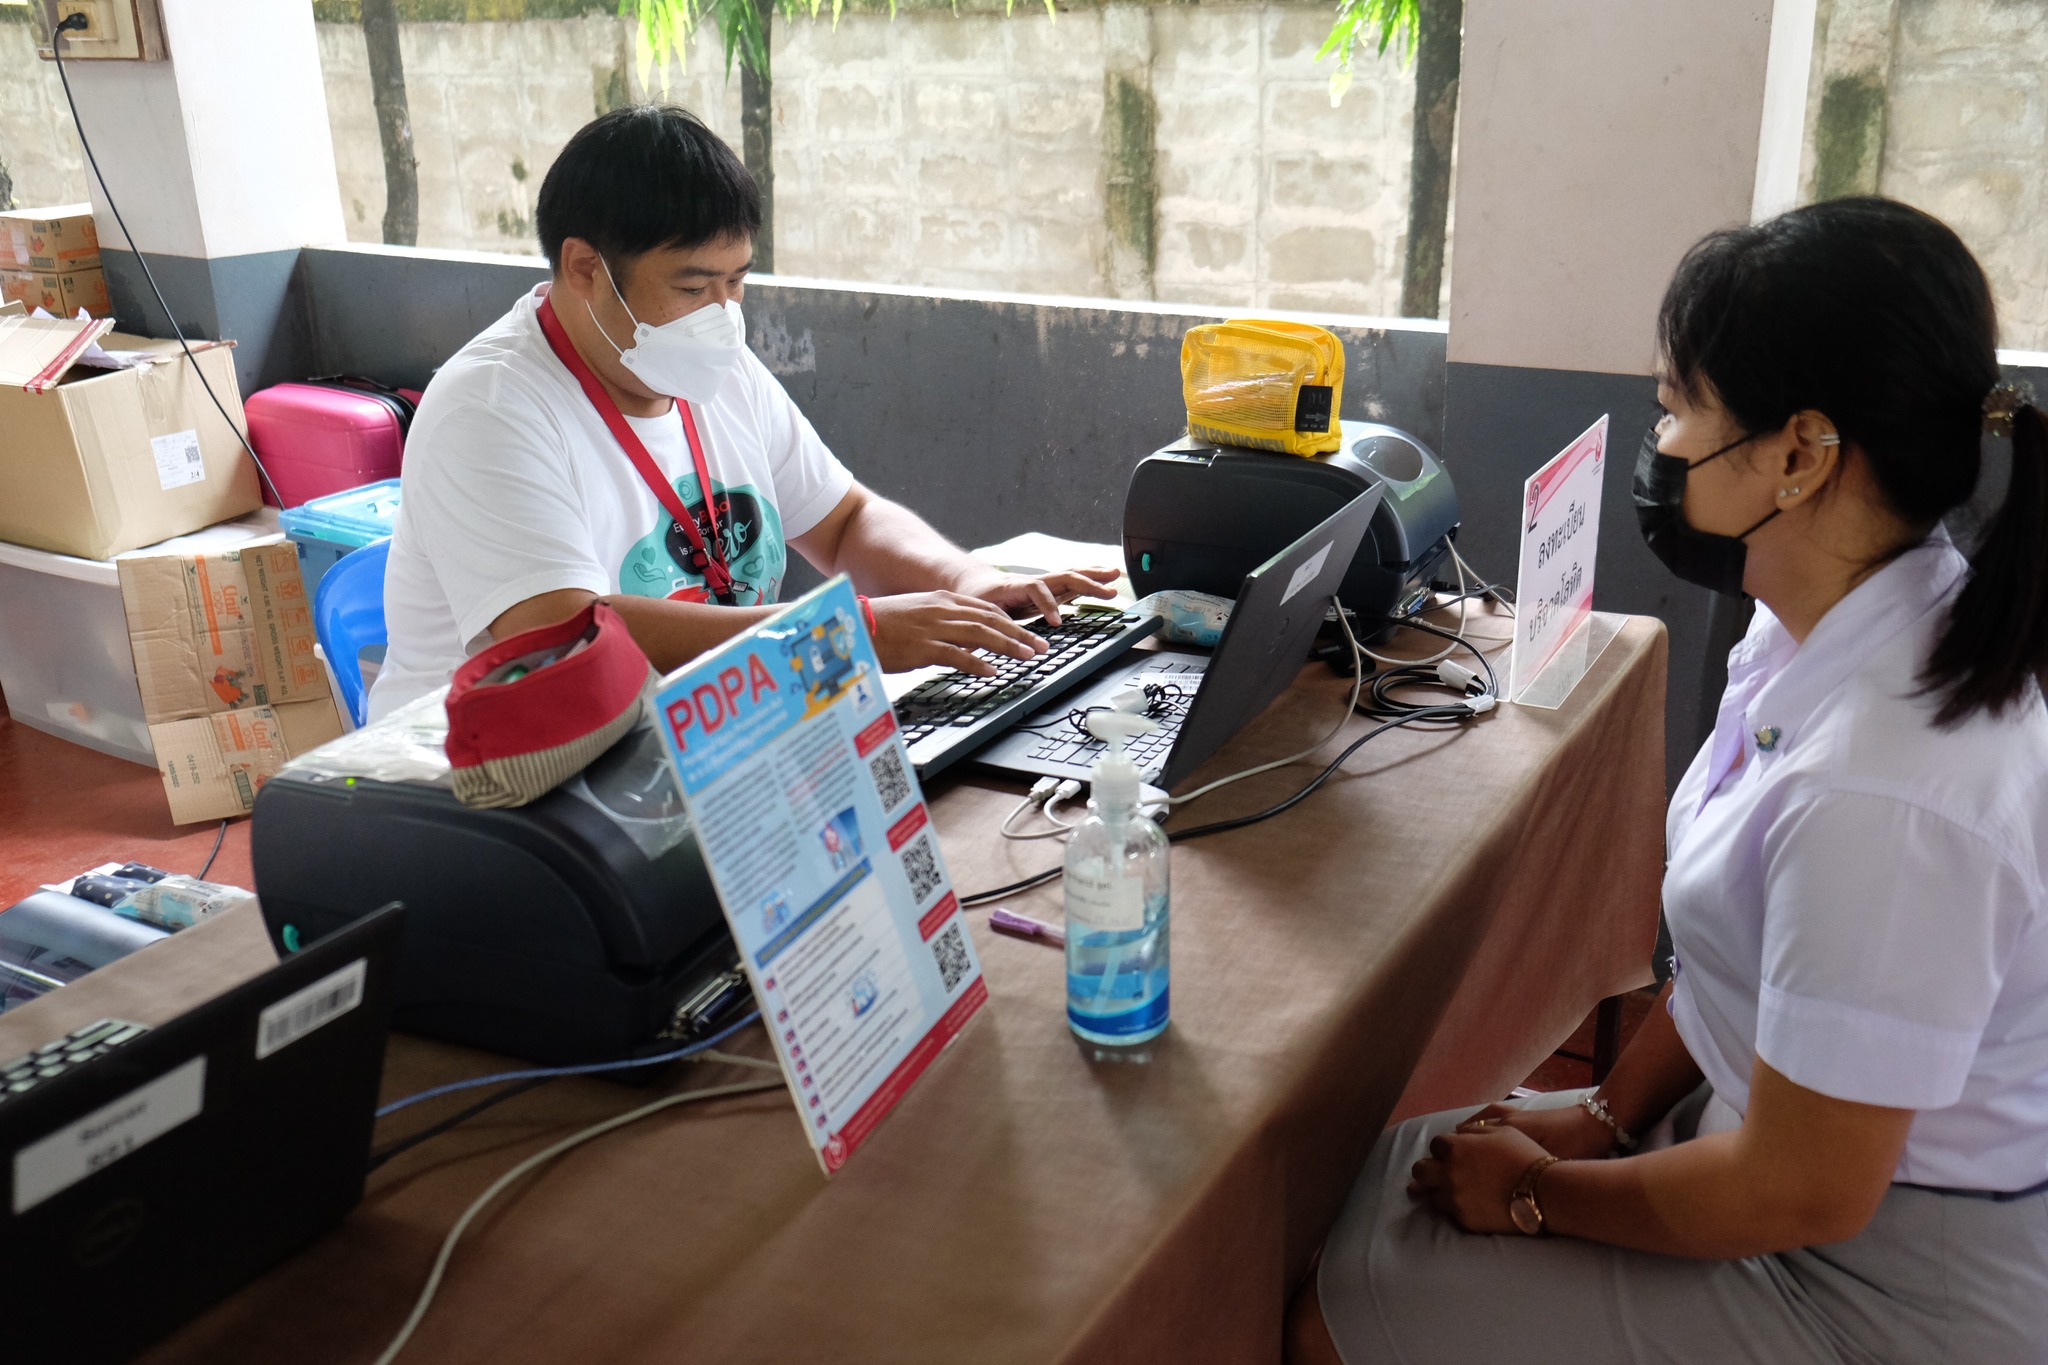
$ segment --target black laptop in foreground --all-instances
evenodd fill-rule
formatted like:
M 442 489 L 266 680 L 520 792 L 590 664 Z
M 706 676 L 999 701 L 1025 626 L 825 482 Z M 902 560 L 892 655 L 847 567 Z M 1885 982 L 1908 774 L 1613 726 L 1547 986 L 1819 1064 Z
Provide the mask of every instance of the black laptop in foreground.
M 7 1200 L 0 1208 L 0 1304 L 6 1305 L 0 1360 L 81 1364 L 123 1361 L 229 1294 L 340 1220 L 362 1196 L 389 1022 L 392 975 L 404 909 L 395 903 L 155 1029 L 116 1019 L 96 1021 L 19 1058 L 0 1058 L 0 1151 L 7 1163 Z

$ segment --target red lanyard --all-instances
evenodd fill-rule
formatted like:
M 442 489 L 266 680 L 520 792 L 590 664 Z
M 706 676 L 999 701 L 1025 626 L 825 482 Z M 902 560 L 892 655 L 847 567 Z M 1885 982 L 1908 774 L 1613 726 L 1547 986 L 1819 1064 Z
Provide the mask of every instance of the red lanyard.
M 573 346 L 552 307 L 551 298 L 544 298 L 537 311 L 541 328 L 555 354 L 573 374 L 640 476 L 692 545 L 691 565 L 703 578 L 713 600 L 722 605 L 736 605 L 731 574 L 725 560 L 723 539 L 701 439 L 689 403 L 675 399 L 690 449 L 711 534 L 709 544 L 698 525 L 593 371 Z

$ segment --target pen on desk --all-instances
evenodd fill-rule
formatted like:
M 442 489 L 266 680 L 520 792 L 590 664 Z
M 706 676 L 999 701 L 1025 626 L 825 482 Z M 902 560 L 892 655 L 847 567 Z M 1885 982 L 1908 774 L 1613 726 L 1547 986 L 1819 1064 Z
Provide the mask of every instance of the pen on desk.
M 1040 942 L 1057 947 L 1065 947 L 1066 937 L 1063 929 L 1001 908 L 996 908 L 990 912 L 989 923 L 991 930 L 1022 939 Z

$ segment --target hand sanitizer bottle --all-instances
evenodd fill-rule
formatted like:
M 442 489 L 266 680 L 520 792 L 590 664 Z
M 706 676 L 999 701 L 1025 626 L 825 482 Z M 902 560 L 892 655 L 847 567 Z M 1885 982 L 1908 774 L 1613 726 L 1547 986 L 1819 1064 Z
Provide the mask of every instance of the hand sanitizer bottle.
M 1156 1038 L 1167 1027 L 1169 1007 L 1169 842 L 1160 827 L 1139 810 L 1141 775 L 1122 747 L 1127 738 L 1154 729 L 1154 722 L 1138 714 L 1101 710 L 1088 716 L 1088 728 L 1110 748 L 1092 771 L 1090 810 L 1068 839 L 1064 865 L 1068 1021 L 1076 1036 L 1104 1048 L 1128 1047 Z

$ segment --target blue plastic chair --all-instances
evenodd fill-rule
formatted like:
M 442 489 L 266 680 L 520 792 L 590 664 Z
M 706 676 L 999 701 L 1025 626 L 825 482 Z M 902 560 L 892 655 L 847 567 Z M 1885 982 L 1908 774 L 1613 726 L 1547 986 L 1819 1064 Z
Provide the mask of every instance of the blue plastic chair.
M 345 555 L 321 577 L 315 594 L 314 619 L 317 636 L 357 727 L 367 721 L 367 698 L 361 670 L 361 650 L 389 643 L 384 607 L 384 584 L 390 541 L 385 538 Z

